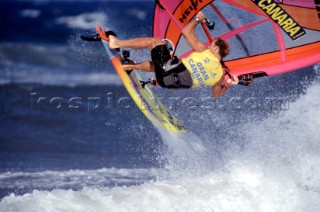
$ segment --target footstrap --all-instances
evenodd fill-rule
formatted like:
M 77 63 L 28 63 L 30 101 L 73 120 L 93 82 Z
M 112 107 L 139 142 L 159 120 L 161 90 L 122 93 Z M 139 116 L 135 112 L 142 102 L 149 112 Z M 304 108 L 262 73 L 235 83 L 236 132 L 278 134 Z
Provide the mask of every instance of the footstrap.
M 115 33 L 116 32 L 114 32 L 110 30 L 105 32 L 107 37 L 109 37 L 111 35 L 117 37 Z
M 158 84 L 156 80 L 157 79 L 150 78 L 152 79 L 150 79 L 147 81 L 140 81 L 140 82 L 142 86 L 142 88 L 145 88 L 146 85 L 149 85 L 158 86 Z

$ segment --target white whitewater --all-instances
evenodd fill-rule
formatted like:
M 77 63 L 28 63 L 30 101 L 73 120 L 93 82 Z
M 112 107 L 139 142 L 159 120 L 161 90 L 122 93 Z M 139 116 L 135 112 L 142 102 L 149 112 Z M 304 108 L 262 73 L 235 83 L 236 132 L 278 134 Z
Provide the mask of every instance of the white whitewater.
M 320 140 L 319 132 L 320 126 L 320 84 L 318 79 L 308 89 L 306 93 L 295 102 L 290 103 L 289 110 L 284 111 L 277 117 L 272 116 L 262 121 L 254 121 L 239 127 L 239 132 L 245 132 L 241 139 L 245 141 L 241 149 L 231 145 L 223 152 L 218 153 L 211 147 L 206 146 L 206 142 L 200 140 L 194 135 L 190 133 L 185 137 L 173 137 L 169 134 L 161 133 L 168 147 L 166 155 L 168 164 L 164 169 L 168 176 L 164 179 L 156 181 L 149 181 L 139 185 L 127 187 L 102 188 L 84 188 L 78 191 L 57 189 L 50 191 L 36 191 L 20 196 L 11 195 L 2 199 L 0 205 L 0 211 L 69 211 L 160 211 L 207 211 L 224 212 L 229 211 L 264 212 L 277 211 L 292 212 L 302 211 L 315 212 L 320 211 Z M 236 136 L 234 143 L 238 142 Z M 314 67 L 319 71 L 319 66 Z

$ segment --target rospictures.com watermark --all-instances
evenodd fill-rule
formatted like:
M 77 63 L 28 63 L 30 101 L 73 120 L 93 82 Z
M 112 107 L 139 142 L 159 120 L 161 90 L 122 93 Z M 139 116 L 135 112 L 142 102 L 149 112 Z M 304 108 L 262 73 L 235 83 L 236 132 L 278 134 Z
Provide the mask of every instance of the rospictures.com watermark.
M 40 95 L 33 91 L 30 95 L 30 105 L 31 109 L 41 111 L 45 110 L 64 111 L 74 111 L 85 112 L 91 114 L 93 114 L 99 111 L 116 109 L 119 110 L 129 110 L 137 105 L 134 104 L 140 104 L 140 108 L 144 109 L 161 110 L 159 106 L 159 102 L 164 103 L 165 106 L 171 110 L 178 110 L 180 109 L 192 111 L 201 110 L 207 111 L 216 110 L 261 110 L 277 111 L 289 109 L 289 100 L 284 98 L 266 97 L 265 98 L 251 97 L 246 98 L 242 97 L 233 97 L 220 99 L 211 97 L 173 97 L 153 99 L 143 100 L 139 99 L 134 100 L 128 96 L 118 96 L 111 92 L 106 93 L 104 96 L 90 96 L 86 97 L 80 96 L 66 97 L 58 96 L 52 97 Z

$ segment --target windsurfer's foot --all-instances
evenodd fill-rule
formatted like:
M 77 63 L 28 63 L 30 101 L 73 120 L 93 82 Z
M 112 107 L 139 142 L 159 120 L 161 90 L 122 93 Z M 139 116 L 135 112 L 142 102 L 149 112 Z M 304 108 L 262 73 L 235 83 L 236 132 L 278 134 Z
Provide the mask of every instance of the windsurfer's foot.
M 132 65 L 133 64 L 123 64 L 123 68 L 126 72 L 129 76 L 133 70 Z
M 118 40 L 115 36 L 111 35 L 109 35 L 109 45 L 110 49 L 113 49 L 121 47 L 117 44 Z
M 123 69 L 126 71 L 130 71 L 134 69 L 133 65 L 134 67 L 134 63 L 130 63 L 132 64 L 123 64 Z

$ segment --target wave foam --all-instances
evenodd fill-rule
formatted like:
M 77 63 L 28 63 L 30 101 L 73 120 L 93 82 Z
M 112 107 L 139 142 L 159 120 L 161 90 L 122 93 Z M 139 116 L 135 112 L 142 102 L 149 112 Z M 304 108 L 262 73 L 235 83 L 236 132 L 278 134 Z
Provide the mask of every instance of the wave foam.
M 6 188 L 29 188 L 31 187 L 40 189 L 53 188 L 63 188 L 67 187 L 72 188 L 97 187 L 103 187 L 107 186 L 121 185 L 140 184 L 146 181 L 154 179 L 164 175 L 163 170 L 157 169 L 127 169 L 105 168 L 95 170 L 80 170 L 58 171 L 48 171 L 28 173 L 26 172 L 10 172 L 0 173 L 0 177 L 1 187 Z
M 42 72 L 25 74 L 23 73 L 15 72 L 10 74 L 10 77 L 0 78 L 0 85 L 4 85 L 12 83 L 28 83 L 41 84 L 55 86 L 67 86 L 67 87 L 101 85 L 123 85 L 117 74 L 113 74 L 101 73 L 89 73 L 67 74 Z
M 166 168 L 163 176 L 179 173 L 173 177 L 158 181 L 145 181 L 140 185 L 106 188 L 83 188 L 77 191 L 57 189 L 50 191 L 36 191 L 20 196 L 11 195 L 3 198 L 0 204 L 0 211 L 30 211 L 45 211 L 186 211 L 278 211 L 310 211 L 315 212 L 320 210 L 320 142 L 319 137 L 320 115 L 319 105 L 320 99 L 320 82 L 316 82 L 308 88 L 307 93 L 295 102 L 291 102 L 289 109 L 279 115 L 270 117 L 259 121 L 250 121 L 246 124 L 241 124 L 230 138 L 230 142 L 226 144 L 226 149 L 218 154 L 214 148 L 207 147 L 205 142 L 198 143 L 198 138 L 190 134 L 185 137 L 173 137 L 165 133 L 164 140 L 169 146 L 168 156 L 169 164 Z M 65 177 L 66 181 L 79 182 L 91 173 L 78 171 L 74 174 L 70 173 Z M 152 170 L 147 169 L 143 171 L 138 171 L 139 175 L 156 176 L 158 172 L 151 174 Z M 112 179 L 121 177 L 121 173 L 114 177 L 109 173 L 104 176 L 97 174 L 98 181 L 106 177 Z M 125 176 L 134 176 L 135 172 L 131 173 L 125 171 Z M 96 178 L 88 177 L 88 181 L 95 182 Z M 214 135 L 214 131 L 206 133 Z M 241 134 L 241 138 L 233 135 Z M 50 177 L 46 182 L 50 181 Z
M 106 19 L 107 21 L 105 14 L 101 13 L 85 13 L 75 16 L 64 16 L 57 19 L 56 18 L 56 23 L 65 25 L 70 28 L 87 29 L 94 29 L 96 24 L 104 25 L 102 24 L 106 23 Z
M 22 10 L 20 13 L 20 14 L 22 17 L 37 18 L 41 15 L 41 11 L 32 9 L 24 9 L 26 10 Z
M 67 46 L 40 44 L 18 43 L 2 43 L 0 46 L 0 67 L 2 70 L 0 73 L 0 85 L 12 83 L 32 83 L 53 85 L 66 86 L 97 85 L 104 85 L 108 84 L 115 85 L 122 85 L 121 81 L 117 75 L 113 70 L 112 66 L 108 67 L 108 63 L 100 66 L 99 70 L 91 71 L 93 68 L 97 69 L 98 60 L 100 55 L 96 52 L 85 47 L 81 48 L 74 43 L 75 48 L 70 50 Z M 21 54 L 21 49 L 22 49 L 29 54 Z M 112 69 L 112 72 L 107 73 L 107 69 Z M 93 56 L 90 54 L 93 52 Z

